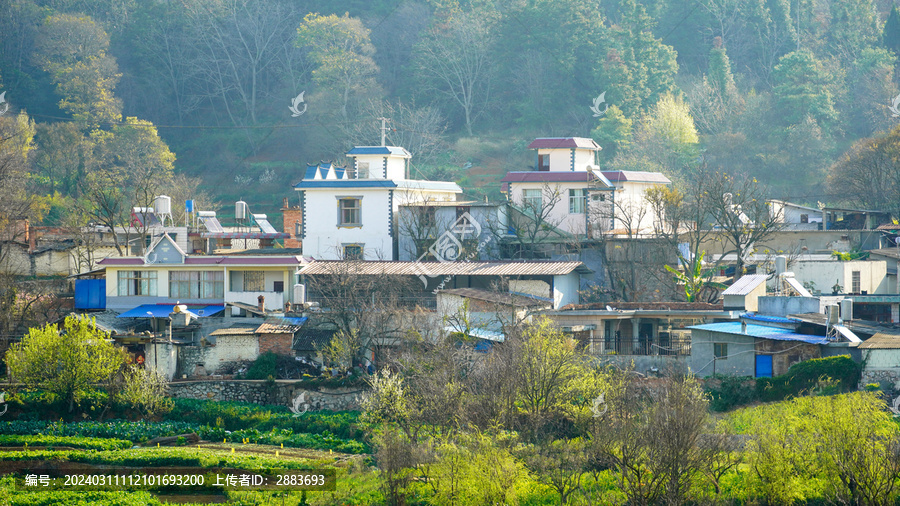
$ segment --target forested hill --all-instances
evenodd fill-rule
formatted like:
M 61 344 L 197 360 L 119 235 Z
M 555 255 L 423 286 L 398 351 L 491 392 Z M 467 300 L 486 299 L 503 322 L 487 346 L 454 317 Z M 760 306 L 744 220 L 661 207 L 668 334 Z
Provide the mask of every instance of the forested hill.
M 459 180 L 471 197 L 498 196 L 498 181 L 504 171 L 525 169 L 533 160 L 525 145 L 535 136 L 592 136 L 603 148 L 603 163 L 610 169 L 662 171 L 675 179 L 691 171 L 720 170 L 754 177 L 772 187 L 772 196 L 814 205 L 817 201 L 876 206 L 866 191 L 854 196 L 831 172 L 846 173 L 852 159 L 831 168 L 857 141 L 891 129 L 898 120 L 890 111 L 898 91 L 896 65 L 900 39 L 900 15 L 890 2 L 867 0 L 375 0 L 0 0 L 0 90 L 14 113 L 24 111 L 35 122 L 29 181 L 36 193 L 49 196 L 48 223 L 65 215 L 70 203 L 91 196 L 86 176 L 106 162 L 128 167 L 120 152 L 140 144 L 153 160 L 132 163 L 178 174 L 178 192 L 226 202 L 242 196 L 262 212 L 278 207 L 305 163 L 331 159 L 341 164 L 351 145 L 380 143 L 382 117 L 388 118 L 387 141 L 412 151 L 415 177 Z M 872 147 L 859 143 L 851 155 L 858 157 Z M 141 139 L 125 139 L 136 128 L 146 131 Z M 92 187 L 116 181 L 115 174 Z

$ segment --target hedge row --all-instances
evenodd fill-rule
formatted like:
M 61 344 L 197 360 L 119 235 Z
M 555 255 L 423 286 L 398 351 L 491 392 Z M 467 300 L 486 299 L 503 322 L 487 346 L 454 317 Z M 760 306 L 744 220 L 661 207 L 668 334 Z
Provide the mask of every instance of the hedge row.
M 115 450 L 129 448 L 134 444 L 130 441 L 121 439 L 105 439 L 76 436 L 27 435 L 0 435 L 0 447 L 9 446 L 20 446 L 45 447 L 51 449 L 55 447 L 65 447 L 90 450 Z
M 106 422 L 82 422 L 66 423 L 39 421 L 13 421 L 0 423 L 0 434 L 17 435 L 36 435 L 119 439 L 137 443 L 143 443 L 153 438 L 188 433 L 197 433 L 201 439 L 216 441 L 225 440 L 238 443 L 248 439 L 253 443 L 261 444 L 282 445 L 288 447 L 317 449 L 359 454 L 368 452 L 368 447 L 359 441 L 340 438 L 328 431 L 315 434 L 303 433 L 296 433 L 291 429 L 272 429 L 268 431 L 260 431 L 256 429 L 229 431 L 223 428 L 184 422 L 133 422 L 114 420 Z

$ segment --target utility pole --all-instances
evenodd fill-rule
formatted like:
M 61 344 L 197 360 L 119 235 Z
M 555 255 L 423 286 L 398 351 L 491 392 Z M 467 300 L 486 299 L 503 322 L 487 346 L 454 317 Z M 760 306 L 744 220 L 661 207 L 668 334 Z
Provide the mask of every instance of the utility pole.
M 386 124 L 388 120 L 388 118 L 382 117 L 380 117 L 381 123 L 381 146 L 386 146 L 386 134 L 387 128 Z

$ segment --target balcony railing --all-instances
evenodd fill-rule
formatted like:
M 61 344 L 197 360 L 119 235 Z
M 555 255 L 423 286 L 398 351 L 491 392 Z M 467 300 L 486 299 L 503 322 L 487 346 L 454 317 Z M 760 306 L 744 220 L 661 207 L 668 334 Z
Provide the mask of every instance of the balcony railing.
M 629 337 L 598 337 L 593 340 L 593 353 L 599 355 L 625 355 L 646 356 L 650 355 L 661 356 L 689 356 L 691 352 L 691 340 L 689 336 L 683 337 L 664 337 L 653 337 L 655 338 L 640 337 L 636 339 Z

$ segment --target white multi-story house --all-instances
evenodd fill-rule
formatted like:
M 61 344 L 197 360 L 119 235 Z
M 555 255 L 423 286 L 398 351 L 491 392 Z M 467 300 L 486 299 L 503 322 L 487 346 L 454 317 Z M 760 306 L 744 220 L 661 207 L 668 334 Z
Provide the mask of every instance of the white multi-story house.
M 567 138 L 536 138 L 528 147 L 536 151 L 534 170 L 529 171 L 509 172 L 502 180 L 502 189 L 511 204 L 519 209 L 523 215 L 538 219 L 545 228 L 553 228 L 576 237 L 592 237 L 598 233 L 612 233 L 637 235 L 652 228 L 653 218 L 644 200 L 644 191 L 654 186 L 671 184 L 670 180 L 660 173 L 629 171 L 600 171 L 596 155 L 601 148 L 592 139 L 571 137 Z
M 408 161 L 411 156 L 404 148 L 387 146 L 355 147 L 346 154 L 353 161 L 348 168 L 337 167 L 330 163 L 309 166 L 303 179 L 294 187 L 299 193 L 304 218 L 301 225 L 302 255 L 321 260 L 335 260 L 353 258 L 365 260 L 398 260 L 398 230 L 397 215 L 399 206 L 422 202 L 454 202 L 462 191 L 456 183 L 408 179 Z

